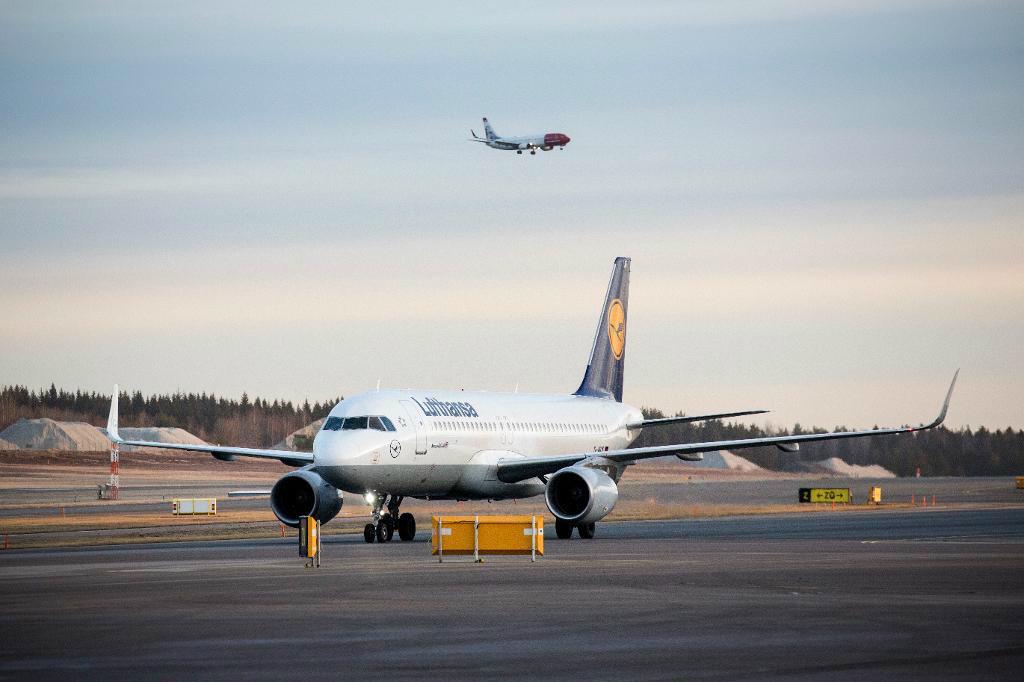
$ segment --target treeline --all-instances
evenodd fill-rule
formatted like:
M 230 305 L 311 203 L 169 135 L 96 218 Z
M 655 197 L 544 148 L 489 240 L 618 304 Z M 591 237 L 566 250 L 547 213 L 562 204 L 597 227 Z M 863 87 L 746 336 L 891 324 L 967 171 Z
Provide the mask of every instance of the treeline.
M 147 426 L 180 427 L 209 442 L 252 447 L 270 447 L 294 431 L 326 415 L 341 398 L 309 404 L 308 400 L 298 407 L 289 401 L 269 400 L 258 397 L 251 400 L 244 392 L 239 401 L 210 394 L 179 393 L 145 396 L 138 391 L 131 394 L 122 391 L 119 396 L 119 425 L 124 426 Z M 3 386 L 0 390 L 0 431 L 21 418 L 32 419 L 45 417 L 59 421 L 79 421 L 105 427 L 111 399 L 109 394 L 58 389 L 52 383 L 50 389 L 30 390 L 24 386 Z
M 793 469 L 797 462 L 820 461 L 837 456 L 850 464 L 865 465 L 878 464 L 900 476 L 913 476 L 918 468 L 923 476 L 969 476 L 1024 475 L 1024 430 L 1007 429 L 991 431 L 983 427 L 973 430 L 968 427 L 953 431 L 942 426 L 931 430 L 907 434 L 849 439 L 803 444 L 799 453 L 785 453 L 774 447 L 736 450 L 737 454 L 765 468 L 776 470 Z M 755 426 L 718 421 L 669 425 L 645 429 L 634 447 L 675 443 L 715 441 L 788 434 L 819 433 L 827 431 L 817 427 L 805 429 L 798 424 L 789 430 L 765 430 Z M 666 416 L 660 410 L 644 408 L 645 418 L 660 418 Z M 853 430 L 843 426 L 837 426 L 832 431 Z

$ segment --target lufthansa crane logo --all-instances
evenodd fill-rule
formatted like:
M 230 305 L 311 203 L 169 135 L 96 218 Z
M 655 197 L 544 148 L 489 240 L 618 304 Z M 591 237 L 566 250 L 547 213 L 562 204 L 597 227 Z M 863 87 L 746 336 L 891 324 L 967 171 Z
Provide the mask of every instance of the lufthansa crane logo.
M 620 299 L 615 299 L 611 303 L 608 309 L 607 316 L 607 334 L 611 350 L 616 360 L 620 360 L 623 354 L 625 342 L 625 313 Z

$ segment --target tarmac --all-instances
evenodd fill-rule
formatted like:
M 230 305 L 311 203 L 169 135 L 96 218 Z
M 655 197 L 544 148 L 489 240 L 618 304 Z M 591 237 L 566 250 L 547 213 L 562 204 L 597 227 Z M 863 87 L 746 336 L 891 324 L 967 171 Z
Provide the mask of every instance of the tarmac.
M 528 557 L 495 557 L 477 565 L 462 559 L 438 564 L 422 531 L 413 543 L 365 544 L 356 536 L 331 536 L 324 541 L 322 569 L 305 569 L 294 539 L 122 546 L 73 550 L 11 550 L 0 553 L 0 601 L 3 605 L 0 679 L 421 679 L 851 679 L 1020 679 L 1024 654 L 1024 507 L 956 510 L 932 509 L 713 518 L 678 521 L 602 523 L 594 540 L 558 541 L 549 527 L 545 556 L 532 564 Z

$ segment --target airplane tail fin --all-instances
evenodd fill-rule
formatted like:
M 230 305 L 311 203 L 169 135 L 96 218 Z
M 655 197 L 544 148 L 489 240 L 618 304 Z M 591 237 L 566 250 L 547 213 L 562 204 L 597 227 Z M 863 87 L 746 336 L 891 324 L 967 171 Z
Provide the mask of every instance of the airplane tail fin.
M 489 141 L 495 140 L 498 137 L 485 116 L 482 120 L 483 121 L 486 138 Z
M 609 398 L 621 402 L 623 387 L 627 312 L 628 303 L 630 258 L 620 257 L 615 259 L 588 365 L 582 382 L 575 395 Z

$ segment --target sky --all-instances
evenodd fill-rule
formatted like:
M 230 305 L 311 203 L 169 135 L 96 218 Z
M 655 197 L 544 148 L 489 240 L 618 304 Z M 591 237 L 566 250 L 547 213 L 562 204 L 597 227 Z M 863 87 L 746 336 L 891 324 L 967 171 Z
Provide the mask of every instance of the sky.
M 929 421 L 935 414 L 955 368 L 962 369 L 947 424 L 1024 428 L 1024 5 L 1018 2 L 719 0 L 703 2 L 424 3 L 92 3 L 6 2 L 0 12 L 0 384 L 154 392 L 186 391 L 315 401 L 383 386 L 571 393 L 582 377 L 614 257 L 633 258 L 624 400 L 673 414 L 770 408 L 762 424 L 864 427 Z M 487 115 L 500 135 L 563 132 L 573 138 L 567 149 L 519 156 L 466 141 Z

